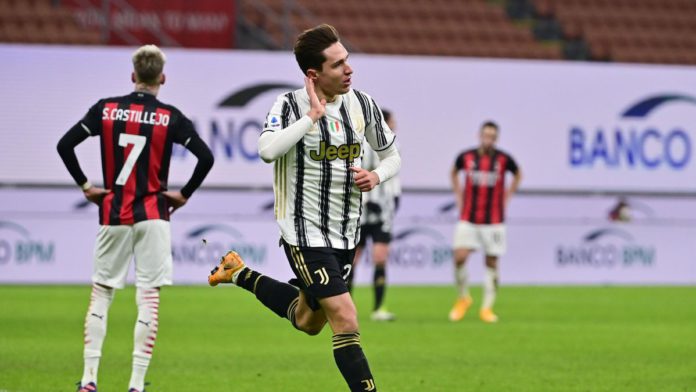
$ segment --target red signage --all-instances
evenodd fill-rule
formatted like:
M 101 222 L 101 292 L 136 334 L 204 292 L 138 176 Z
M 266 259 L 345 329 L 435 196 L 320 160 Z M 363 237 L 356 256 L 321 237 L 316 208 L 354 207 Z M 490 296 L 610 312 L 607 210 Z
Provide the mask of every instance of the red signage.
M 182 0 L 141 0 L 135 1 L 81 0 L 63 0 L 62 4 L 74 10 L 76 18 L 84 26 L 91 29 L 99 29 L 108 34 L 108 43 L 115 45 L 135 45 L 152 43 L 163 46 L 175 46 L 209 48 L 230 48 L 234 47 L 235 1 L 203 0 L 192 1 Z

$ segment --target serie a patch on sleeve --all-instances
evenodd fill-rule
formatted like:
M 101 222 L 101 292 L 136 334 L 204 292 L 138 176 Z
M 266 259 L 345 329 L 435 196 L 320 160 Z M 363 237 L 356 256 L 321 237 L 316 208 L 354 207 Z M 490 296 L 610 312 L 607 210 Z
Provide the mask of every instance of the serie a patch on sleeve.
M 265 128 L 267 129 L 276 130 L 280 129 L 281 125 L 281 122 L 278 116 L 274 115 L 270 115 L 267 119 Z

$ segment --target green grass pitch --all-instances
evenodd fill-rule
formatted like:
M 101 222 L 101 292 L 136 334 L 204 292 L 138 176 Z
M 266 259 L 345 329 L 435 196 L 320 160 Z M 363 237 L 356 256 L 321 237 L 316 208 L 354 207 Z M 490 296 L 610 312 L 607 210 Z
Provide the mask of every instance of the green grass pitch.
M 360 314 L 363 345 L 380 391 L 696 391 L 696 287 L 501 287 L 496 309 L 502 320 L 498 325 L 484 325 L 473 311 L 460 323 L 449 323 L 446 318 L 455 291 L 449 287 L 390 287 L 387 300 L 399 321 L 387 324 L 370 322 L 371 289 L 359 287 L 355 295 Z M 329 329 L 313 338 L 293 330 L 289 324 L 261 306 L 251 294 L 234 287 L 175 287 L 163 289 L 160 311 L 160 331 L 148 377 L 149 391 L 343 391 L 347 389 L 333 361 Z M 82 327 L 90 290 L 89 286 L 0 286 L 0 391 L 72 391 L 82 372 Z M 99 377 L 99 392 L 125 391 L 129 380 L 135 310 L 133 287 L 118 291 L 111 310 Z M 480 289 L 475 289 L 475 300 L 480 300 Z

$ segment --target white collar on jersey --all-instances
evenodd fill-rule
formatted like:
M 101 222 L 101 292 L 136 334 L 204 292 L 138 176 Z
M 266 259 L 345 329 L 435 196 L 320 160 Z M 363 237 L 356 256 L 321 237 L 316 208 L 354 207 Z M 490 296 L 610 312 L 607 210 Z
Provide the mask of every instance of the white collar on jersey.
M 332 108 L 340 108 L 340 107 L 343 102 L 344 96 L 352 92 L 352 88 L 348 93 L 339 95 L 337 95 L 335 100 L 332 102 L 327 102 L 327 107 Z M 297 90 L 297 94 L 304 102 L 308 104 L 309 102 L 309 97 L 307 93 L 305 88 L 304 88 Z

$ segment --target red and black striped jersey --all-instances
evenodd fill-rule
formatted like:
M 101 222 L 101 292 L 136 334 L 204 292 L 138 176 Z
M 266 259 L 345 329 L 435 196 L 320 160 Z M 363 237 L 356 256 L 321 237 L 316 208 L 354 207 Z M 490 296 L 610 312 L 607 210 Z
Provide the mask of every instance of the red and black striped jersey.
M 505 175 L 507 171 L 516 174 L 518 170 L 518 166 L 512 157 L 505 152 L 495 149 L 488 153 L 483 153 L 476 149 L 470 149 L 459 154 L 455 162 L 455 169 L 464 171 L 465 179 L 462 208 L 459 219 L 476 224 L 495 224 L 504 222 Z
M 167 203 L 161 192 L 167 189 L 168 174 L 173 143 L 185 145 L 197 135 L 192 122 L 173 106 L 162 103 L 153 95 L 141 92 L 134 92 L 125 96 L 102 99 L 92 106 L 79 124 L 90 136 L 99 136 L 100 140 L 104 188 L 112 190 L 102 201 L 100 207 L 100 224 L 105 225 L 131 224 L 150 219 L 169 219 Z

